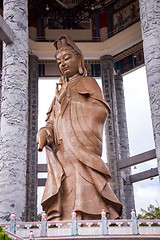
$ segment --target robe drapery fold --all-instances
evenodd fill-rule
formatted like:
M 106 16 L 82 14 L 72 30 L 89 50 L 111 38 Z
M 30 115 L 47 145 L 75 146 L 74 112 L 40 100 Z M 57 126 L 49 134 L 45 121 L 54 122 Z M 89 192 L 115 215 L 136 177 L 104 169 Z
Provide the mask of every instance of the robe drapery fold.
M 106 101 L 103 100 L 101 91 L 95 79 L 88 77 L 84 77 L 79 80 L 65 84 L 57 94 L 47 114 L 47 122 L 52 130 L 54 138 L 54 147 L 46 147 L 46 151 L 48 171 L 47 179 L 42 201 L 43 210 L 47 211 L 48 220 L 53 220 L 57 218 L 64 220 L 70 219 L 72 210 L 74 210 L 87 218 L 87 216 L 92 219 L 100 218 L 100 215 L 103 208 L 106 212 L 108 217 L 113 219 L 118 218 L 122 211 L 122 206 L 110 188 L 109 183 L 111 179 L 110 172 L 101 158 L 102 150 L 102 141 L 103 127 L 106 117 L 110 113 L 110 109 Z

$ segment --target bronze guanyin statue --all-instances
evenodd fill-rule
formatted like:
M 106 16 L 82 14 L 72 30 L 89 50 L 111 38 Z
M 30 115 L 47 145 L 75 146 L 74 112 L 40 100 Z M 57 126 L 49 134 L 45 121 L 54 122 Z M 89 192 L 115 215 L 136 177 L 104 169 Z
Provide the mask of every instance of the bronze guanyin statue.
M 111 179 L 110 173 L 105 164 L 101 159 L 102 149 L 102 140 L 103 126 L 107 116 L 110 112 L 110 107 L 103 98 L 101 90 L 95 79 L 87 76 L 82 53 L 72 40 L 67 36 L 61 36 L 54 43 L 56 50 L 56 58 L 61 77 L 56 90 L 55 97 L 47 114 L 46 126 L 40 129 L 37 135 L 37 140 L 39 144 L 39 152 L 45 145 L 47 161 L 48 174 L 42 201 L 43 210 L 47 212 L 47 220 L 67 220 L 71 219 L 72 210 L 75 210 L 78 219 L 100 219 L 102 208 L 106 212 L 107 218 L 115 219 L 121 215 L 122 210 L 122 206 L 112 191 L 108 184 Z

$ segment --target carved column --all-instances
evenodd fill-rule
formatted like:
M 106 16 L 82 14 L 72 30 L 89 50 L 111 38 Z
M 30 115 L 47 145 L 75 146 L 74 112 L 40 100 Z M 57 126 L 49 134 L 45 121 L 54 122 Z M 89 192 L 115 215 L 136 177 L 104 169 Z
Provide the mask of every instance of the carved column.
M 119 171 L 118 166 L 118 160 L 121 159 L 120 146 L 119 129 L 118 125 L 117 104 L 116 100 L 115 83 L 114 79 L 113 72 L 114 65 L 112 56 L 108 55 L 107 55 L 100 57 L 101 68 L 101 72 L 103 91 L 104 97 L 109 104 L 111 108 L 111 113 L 109 116 L 105 126 L 106 141 L 107 149 L 107 157 L 109 169 L 112 177 L 111 186 L 113 190 L 116 195 L 120 200 L 123 205 L 125 205 L 125 200 L 124 195 L 123 184 L 122 171 Z M 125 206 L 123 216 L 124 217 L 126 216 L 125 211 Z
M 129 145 L 128 134 L 126 117 L 125 102 L 124 94 L 123 81 L 123 77 L 120 75 L 116 75 L 114 76 L 115 80 L 116 100 L 117 104 L 118 120 L 119 134 L 120 142 L 120 146 L 121 160 L 128 158 L 130 153 L 129 152 Z M 129 176 L 131 175 L 131 168 L 125 168 L 123 171 L 125 175 L 125 179 L 123 180 L 124 190 L 125 200 L 126 214 L 126 218 L 129 219 L 130 219 L 130 215 L 131 209 L 135 209 L 133 187 L 129 180 Z
M 159 175 L 160 177 L 160 16 L 160 4 L 159 0 L 139 0 L 140 11 L 141 25 L 143 44 L 145 63 L 147 76 L 149 96 L 150 101 L 151 113 L 153 129 L 156 151 L 158 165 Z
M 3 49 L 3 57 L 2 80 L 2 94 L 1 117 L 0 161 L 0 221 L 9 220 L 10 213 L 15 211 L 16 215 L 17 221 L 22 221 L 24 218 L 26 199 L 26 170 L 27 148 L 27 134 L 28 122 L 27 118 L 28 112 L 28 11 L 27 0 L 11 0 L 13 1 L 3 0 L 3 13 L 4 19 L 14 33 L 14 43 L 6 45 L 4 42 Z
M 38 153 L 38 149 L 36 141 L 36 137 L 38 129 L 38 57 L 34 55 L 29 55 L 29 72 L 28 93 L 28 139 L 27 170 L 27 174 L 26 195 L 26 206 L 25 221 L 36 221 L 37 219 L 37 175 Z
M 0 40 L 0 133 L 1 131 L 1 98 L 2 84 L 2 43 Z

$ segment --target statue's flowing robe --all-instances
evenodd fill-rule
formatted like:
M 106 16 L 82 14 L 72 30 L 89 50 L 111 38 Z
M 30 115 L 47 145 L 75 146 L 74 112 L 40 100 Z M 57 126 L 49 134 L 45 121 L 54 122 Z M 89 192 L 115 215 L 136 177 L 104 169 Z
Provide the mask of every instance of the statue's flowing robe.
M 110 109 L 106 101 L 103 99 L 101 91 L 95 79 L 88 77 L 82 77 L 84 78 L 63 84 L 61 90 L 57 93 L 47 114 L 47 125 L 52 132 L 54 141 L 53 147 L 46 147 L 48 174 L 42 201 L 43 210 L 47 211 L 48 220 L 60 219 L 65 220 L 70 219 L 72 210 L 74 210 L 85 218 L 92 219 L 99 219 L 103 208 L 108 217 L 112 219 L 118 218 L 121 215 L 122 207 L 120 203 L 112 191 L 108 184 L 111 179 L 110 173 L 105 164 L 101 159 L 102 149 L 102 144 L 103 126 Z

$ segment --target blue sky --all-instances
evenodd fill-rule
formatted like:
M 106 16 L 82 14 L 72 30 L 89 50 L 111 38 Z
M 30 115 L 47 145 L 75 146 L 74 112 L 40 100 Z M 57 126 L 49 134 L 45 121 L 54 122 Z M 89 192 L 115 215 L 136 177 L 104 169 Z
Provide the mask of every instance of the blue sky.
M 127 120 L 129 140 L 130 150 L 130 155 L 132 156 L 155 148 L 154 144 L 152 128 L 150 109 L 145 68 L 145 66 L 133 72 L 128 74 L 123 77 L 124 81 L 124 87 L 126 106 Z M 136 210 L 138 214 L 141 208 L 147 209 L 150 203 L 151 204 L 157 205 L 156 201 L 160 203 L 160 189 L 158 177 L 151 180 L 149 179 L 139 182 L 133 184 L 134 188 L 135 201 L 136 205 Z M 53 99 L 55 91 L 55 81 L 52 81 L 52 78 L 45 78 L 44 82 L 42 79 L 39 82 L 39 128 L 45 125 L 45 121 L 46 113 Z M 132 172 L 133 174 L 141 171 L 148 170 L 151 168 L 157 167 L 156 159 L 136 166 L 135 170 L 132 166 Z M 43 188 L 39 188 L 38 193 L 38 211 L 41 212 L 40 203 L 43 191 Z M 43 153 L 39 153 L 39 162 L 41 163 L 45 162 L 45 151 L 41 152 Z M 103 160 L 105 157 L 105 149 L 104 147 Z M 44 177 L 44 174 L 39 174 L 40 177 Z

